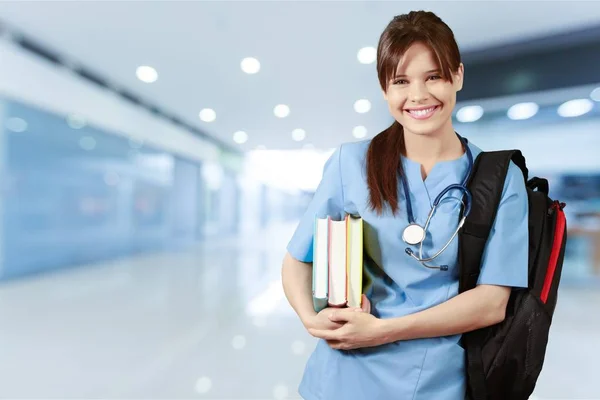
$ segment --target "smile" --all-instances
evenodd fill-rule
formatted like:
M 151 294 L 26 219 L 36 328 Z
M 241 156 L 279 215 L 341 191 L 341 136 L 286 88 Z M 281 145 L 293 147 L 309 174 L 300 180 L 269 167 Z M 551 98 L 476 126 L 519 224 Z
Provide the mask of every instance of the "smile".
M 439 107 L 440 106 L 433 106 L 425 109 L 413 110 L 406 110 L 410 116 L 414 118 L 415 119 L 422 120 L 430 118 L 435 112 Z

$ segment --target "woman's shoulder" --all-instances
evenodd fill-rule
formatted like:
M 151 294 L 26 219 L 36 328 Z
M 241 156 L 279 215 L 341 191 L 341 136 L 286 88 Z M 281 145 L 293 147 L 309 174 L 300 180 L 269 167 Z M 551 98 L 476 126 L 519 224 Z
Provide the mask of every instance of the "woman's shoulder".
M 371 139 L 362 140 L 350 142 L 345 142 L 340 145 L 338 149 L 342 162 L 347 162 L 354 163 L 352 162 L 362 161 L 366 160 L 366 156 L 369 146 L 371 142 Z
M 477 146 L 477 145 L 470 141 L 468 141 L 467 144 L 472 154 L 474 161 L 478 156 L 479 154 L 483 152 L 483 150 Z

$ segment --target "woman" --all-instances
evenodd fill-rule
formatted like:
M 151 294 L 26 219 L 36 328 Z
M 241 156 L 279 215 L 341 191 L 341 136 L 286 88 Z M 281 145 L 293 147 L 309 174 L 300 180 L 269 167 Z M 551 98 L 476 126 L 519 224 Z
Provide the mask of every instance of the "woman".
M 433 261 L 423 263 L 418 260 L 419 248 L 404 230 L 412 222 L 424 226 L 435 198 L 448 186 L 463 183 L 468 176 L 472 160 L 482 151 L 454 132 L 451 116 L 456 102 L 456 93 L 463 87 L 464 69 L 452 30 L 432 12 L 412 12 L 394 18 L 382 34 L 378 45 L 377 68 L 380 85 L 395 123 L 371 140 L 344 144 L 336 150 L 326 164 L 322 180 L 287 249 L 282 271 L 284 293 L 310 334 L 321 339 L 307 364 L 298 392 L 307 400 L 464 399 L 466 388 L 464 349 L 460 345 L 461 333 L 498 323 L 503 320 L 511 287 L 527 287 L 528 235 L 528 207 L 524 178 L 519 168 L 511 163 L 496 219 L 485 250 L 478 287 L 458 295 L 457 239 Z M 326 309 L 318 313 L 313 310 L 311 292 L 313 224 L 315 216 L 341 219 L 346 214 L 360 215 L 364 220 L 365 283 L 362 309 Z M 445 245 L 457 228 L 461 211 L 462 191 L 452 190 L 445 194 L 428 227 L 422 250 L 423 258 L 434 255 Z M 404 251 L 411 248 L 413 256 Z

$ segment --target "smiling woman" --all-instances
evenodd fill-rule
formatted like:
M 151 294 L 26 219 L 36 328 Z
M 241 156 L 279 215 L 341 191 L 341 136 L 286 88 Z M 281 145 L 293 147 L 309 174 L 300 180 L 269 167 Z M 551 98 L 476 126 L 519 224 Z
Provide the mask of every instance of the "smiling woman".
M 445 23 L 432 23 L 430 31 L 414 28 L 433 18 L 425 14 L 415 16 L 414 21 L 395 19 L 384 32 L 380 39 L 378 53 L 378 79 L 390 112 L 396 121 L 387 131 L 373 140 L 369 149 L 367 160 L 372 206 L 378 210 L 382 210 L 384 197 L 395 213 L 397 206 L 397 178 L 389 174 L 380 174 L 381 170 L 389 170 L 395 167 L 403 149 L 409 159 L 417 157 L 421 150 L 410 145 L 406 145 L 406 141 L 420 142 L 423 146 L 430 146 L 436 138 L 444 138 L 444 147 L 448 147 L 448 139 L 454 143 L 454 154 L 446 154 L 454 158 L 462 152 L 462 147 L 457 150 L 457 139 L 454 133 L 451 116 L 456 103 L 456 93 L 462 89 L 464 78 L 464 68 L 453 33 Z M 433 166 L 435 154 L 431 154 L 425 160 L 422 156 L 420 160 L 423 165 L 425 176 Z M 382 158 L 392 164 L 382 165 L 380 161 L 382 152 L 390 152 L 390 156 Z M 442 142 L 438 142 L 438 149 L 433 151 L 439 153 Z M 396 141 L 393 146 L 389 146 L 388 140 Z M 399 174 L 403 173 L 400 163 Z
M 377 69 L 380 86 L 394 123 L 372 139 L 343 144 L 334 152 L 325 166 L 322 179 L 288 246 L 281 271 L 285 295 L 310 334 L 321 339 L 307 364 L 299 391 L 306 400 L 438 399 L 463 400 L 467 392 L 465 351 L 461 344 L 461 334 L 496 324 L 504 319 L 506 306 L 512 288 L 527 288 L 528 258 L 528 203 L 523 175 L 517 166 L 511 165 L 505 182 L 501 203 L 496 215 L 497 223 L 489 237 L 476 288 L 459 293 L 458 240 L 453 240 L 464 222 L 461 204 L 465 204 L 465 214 L 469 213 L 470 193 L 465 187 L 480 149 L 454 131 L 452 118 L 457 92 L 463 88 L 464 69 L 453 33 L 443 21 L 431 12 L 418 11 L 394 17 L 381 35 L 377 51 Z M 313 309 L 311 287 L 314 217 L 341 220 L 346 215 L 359 215 L 364 223 L 364 280 L 362 308 L 326 308 L 318 312 Z M 406 227 L 417 226 L 419 235 L 404 235 Z M 433 214 L 439 199 L 450 202 Z

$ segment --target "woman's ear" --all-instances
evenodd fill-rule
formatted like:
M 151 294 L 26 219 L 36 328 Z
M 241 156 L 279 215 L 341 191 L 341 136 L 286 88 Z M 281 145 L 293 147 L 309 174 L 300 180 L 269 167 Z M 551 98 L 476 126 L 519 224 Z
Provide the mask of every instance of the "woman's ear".
M 382 90 L 382 93 L 383 97 L 387 103 L 388 99 L 387 92 L 384 90 Z
M 464 65 L 465 64 L 461 63 L 460 64 L 457 71 L 454 76 L 454 82 L 456 89 L 457 92 L 461 90 L 463 86 L 464 80 Z

